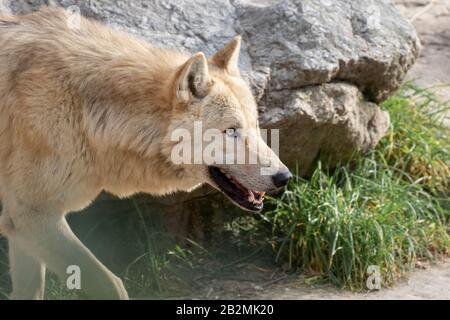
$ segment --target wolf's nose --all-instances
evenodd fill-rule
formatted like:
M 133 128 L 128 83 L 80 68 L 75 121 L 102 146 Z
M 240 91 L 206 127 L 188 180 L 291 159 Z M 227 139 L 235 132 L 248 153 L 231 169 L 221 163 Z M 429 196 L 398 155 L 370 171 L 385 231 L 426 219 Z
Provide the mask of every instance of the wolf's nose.
M 272 178 L 274 185 L 278 188 L 280 188 L 286 186 L 291 178 L 292 178 L 292 176 L 291 172 L 287 170 L 288 171 L 285 171 L 279 172 L 272 176 Z

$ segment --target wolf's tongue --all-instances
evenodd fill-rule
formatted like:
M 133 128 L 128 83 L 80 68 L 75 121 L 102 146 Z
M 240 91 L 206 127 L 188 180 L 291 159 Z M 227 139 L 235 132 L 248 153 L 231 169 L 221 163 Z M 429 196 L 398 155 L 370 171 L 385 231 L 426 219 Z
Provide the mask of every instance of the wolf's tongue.
M 253 193 L 255 196 L 257 201 L 262 201 L 265 194 L 265 192 L 259 192 L 253 191 Z
M 256 203 L 261 203 L 265 194 L 265 192 L 260 192 L 249 190 L 248 191 L 248 201 L 253 203 L 258 202 Z

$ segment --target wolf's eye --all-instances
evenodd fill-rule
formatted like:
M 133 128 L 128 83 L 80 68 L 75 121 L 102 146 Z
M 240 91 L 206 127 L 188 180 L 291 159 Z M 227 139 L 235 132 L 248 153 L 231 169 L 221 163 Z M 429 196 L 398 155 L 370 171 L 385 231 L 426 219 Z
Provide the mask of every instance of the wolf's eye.
M 233 137 L 237 137 L 237 130 L 234 128 L 228 128 L 230 129 L 226 129 L 225 132 L 228 136 Z

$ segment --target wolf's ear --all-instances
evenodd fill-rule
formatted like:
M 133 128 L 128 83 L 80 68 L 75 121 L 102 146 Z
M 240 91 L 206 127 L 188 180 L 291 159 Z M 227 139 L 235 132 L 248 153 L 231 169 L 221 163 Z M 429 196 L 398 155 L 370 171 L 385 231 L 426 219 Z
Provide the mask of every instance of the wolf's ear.
M 227 71 L 230 75 L 237 76 L 239 75 L 238 61 L 241 44 L 241 36 L 237 36 L 232 40 L 223 48 L 211 57 L 211 61 L 219 67 Z
M 208 95 L 211 87 L 211 80 L 209 74 L 207 61 L 205 55 L 201 52 L 200 52 L 193 55 L 181 68 L 176 83 L 176 96 L 179 101 L 188 102 L 192 96 L 193 97 L 201 99 Z

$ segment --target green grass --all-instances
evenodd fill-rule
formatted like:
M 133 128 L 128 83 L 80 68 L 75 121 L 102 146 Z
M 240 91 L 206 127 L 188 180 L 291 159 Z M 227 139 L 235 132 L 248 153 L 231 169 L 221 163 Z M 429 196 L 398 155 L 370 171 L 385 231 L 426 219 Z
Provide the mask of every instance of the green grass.
M 352 289 L 365 289 L 369 266 L 374 265 L 380 267 L 383 286 L 391 285 L 401 276 L 413 269 L 418 259 L 432 259 L 439 254 L 448 254 L 450 246 L 448 231 L 450 212 L 449 206 L 450 184 L 450 131 L 441 124 L 442 115 L 449 108 L 439 103 L 426 91 L 405 87 L 399 94 L 386 101 L 382 106 L 390 112 L 392 124 L 388 133 L 377 148 L 332 171 L 323 170 L 320 165 L 308 181 L 296 177 L 282 197 L 270 199 L 275 208 L 264 214 L 264 222 L 272 226 L 272 241 L 277 261 L 327 280 L 340 287 Z

